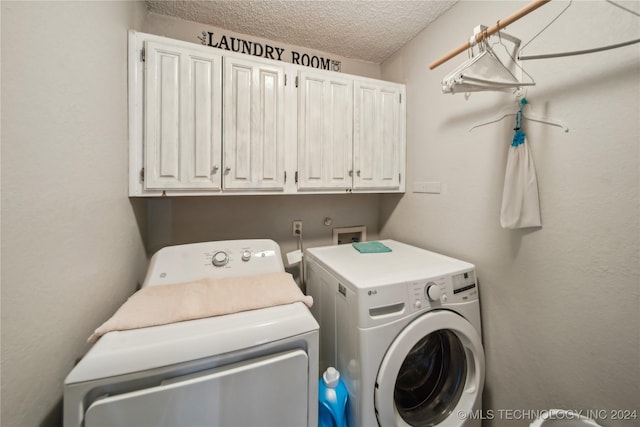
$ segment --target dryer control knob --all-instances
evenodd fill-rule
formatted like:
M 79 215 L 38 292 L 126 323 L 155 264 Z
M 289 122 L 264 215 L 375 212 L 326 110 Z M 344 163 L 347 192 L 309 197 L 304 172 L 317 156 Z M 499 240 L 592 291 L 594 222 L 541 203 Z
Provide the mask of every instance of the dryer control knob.
M 416 300 L 414 304 L 414 308 L 418 309 L 422 308 L 422 301 L 420 300 Z
M 442 303 L 446 303 L 448 300 L 448 298 L 446 294 L 442 294 L 441 298 L 440 299 Z
M 442 293 L 440 288 L 435 283 L 431 282 L 429 282 L 426 289 L 426 293 L 428 297 L 431 301 L 436 301 L 440 299 Z
M 216 267 L 220 267 L 224 266 L 228 263 L 229 259 L 228 255 L 226 252 L 222 251 L 218 251 L 213 255 L 212 260 L 212 264 Z
M 242 253 L 241 257 L 242 261 L 249 261 L 251 257 L 251 251 L 249 250 L 244 250 Z

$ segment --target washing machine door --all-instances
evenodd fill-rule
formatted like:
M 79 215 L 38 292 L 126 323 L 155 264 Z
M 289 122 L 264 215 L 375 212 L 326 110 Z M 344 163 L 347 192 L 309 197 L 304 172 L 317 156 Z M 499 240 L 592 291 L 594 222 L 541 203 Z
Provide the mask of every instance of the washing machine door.
M 429 312 L 413 321 L 398 335 L 389 348 L 381 364 L 377 377 L 374 397 L 378 421 L 381 427 L 402 426 L 463 426 L 465 419 L 481 408 L 481 397 L 484 380 L 484 355 L 481 339 L 475 329 L 465 318 L 451 311 L 442 310 Z

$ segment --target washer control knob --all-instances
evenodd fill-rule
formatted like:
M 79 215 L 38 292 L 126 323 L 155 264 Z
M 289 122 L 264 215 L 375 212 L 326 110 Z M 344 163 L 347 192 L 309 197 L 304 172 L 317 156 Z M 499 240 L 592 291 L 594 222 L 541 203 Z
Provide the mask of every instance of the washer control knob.
M 448 300 L 448 298 L 446 294 L 442 294 L 441 298 L 440 296 L 440 300 L 442 303 L 446 303 Z
M 414 304 L 414 308 L 418 309 L 422 308 L 422 301 L 420 300 L 416 300 Z
M 229 257 L 227 253 L 223 251 L 218 251 L 213 255 L 212 260 L 212 264 L 216 267 L 221 267 L 225 266 L 228 262 L 229 261 Z
M 251 256 L 251 251 L 249 250 L 244 250 L 242 253 L 241 257 L 242 261 L 246 262 L 250 260 Z
M 426 294 L 428 298 L 432 301 L 436 301 L 439 300 L 442 294 L 440 287 L 438 286 L 433 282 L 429 282 L 426 286 Z

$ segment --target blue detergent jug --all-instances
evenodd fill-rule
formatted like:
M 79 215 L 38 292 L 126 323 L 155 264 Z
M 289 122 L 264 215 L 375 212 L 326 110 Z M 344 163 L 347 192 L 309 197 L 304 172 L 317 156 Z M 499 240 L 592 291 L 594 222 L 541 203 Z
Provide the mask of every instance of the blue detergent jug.
M 329 367 L 324 373 L 319 382 L 319 427 L 347 427 L 347 408 L 348 392 L 344 383 L 340 378 L 340 374 L 334 367 Z

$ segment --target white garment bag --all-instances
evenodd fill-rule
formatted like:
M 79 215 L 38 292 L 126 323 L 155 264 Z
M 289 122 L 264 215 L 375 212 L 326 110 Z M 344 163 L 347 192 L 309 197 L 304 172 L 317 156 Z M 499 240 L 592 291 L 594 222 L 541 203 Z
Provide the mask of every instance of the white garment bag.
M 520 129 L 522 110 L 521 108 L 516 115 L 516 131 L 508 154 L 504 185 L 500 219 L 502 227 L 508 229 L 516 229 L 532 227 L 541 227 L 541 222 L 538 189 L 537 179 L 532 155 L 524 133 Z

